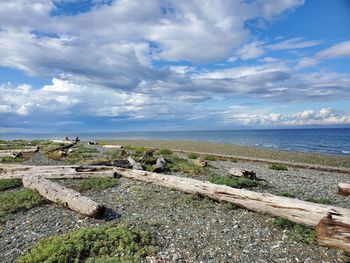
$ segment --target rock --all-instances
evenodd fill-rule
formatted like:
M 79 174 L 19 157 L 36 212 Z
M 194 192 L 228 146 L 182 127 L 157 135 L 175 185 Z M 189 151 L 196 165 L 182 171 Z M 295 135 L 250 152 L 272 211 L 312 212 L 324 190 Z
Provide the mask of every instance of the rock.
M 207 166 L 207 162 L 203 160 L 199 159 L 195 159 L 193 162 L 195 165 L 203 167 Z

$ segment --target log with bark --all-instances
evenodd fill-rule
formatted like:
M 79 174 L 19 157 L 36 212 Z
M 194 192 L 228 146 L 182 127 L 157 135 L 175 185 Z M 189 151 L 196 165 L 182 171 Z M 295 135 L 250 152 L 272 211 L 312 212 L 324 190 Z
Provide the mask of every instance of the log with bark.
M 350 195 L 350 184 L 344 183 L 339 183 L 338 186 L 338 193 L 346 196 L 349 195 Z
M 229 170 L 229 174 L 235 177 L 239 177 L 246 178 L 253 180 L 255 180 L 257 179 L 256 174 L 254 171 L 250 171 L 243 169 L 233 167 Z
M 99 217 L 104 213 L 105 209 L 103 205 L 96 202 L 87 197 L 81 195 L 80 193 L 62 186 L 56 183 L 39 176 L 32 175 L 28 175 L 23 177 L 22 181 L 25 188 L 27 188 L 38 191 L 41 195 L 45 197 L 49 200 L 63 205 L 68 207 L 73 210 L 85 215 L 92 217 Z
M 101 162 L 95 163 L 91 165 L 98 166 L 109 166 L 125 168 L 131 168 L 133 167 L 129 161 L 127 160 L 122 159 L 120 160 L 116 160 Z

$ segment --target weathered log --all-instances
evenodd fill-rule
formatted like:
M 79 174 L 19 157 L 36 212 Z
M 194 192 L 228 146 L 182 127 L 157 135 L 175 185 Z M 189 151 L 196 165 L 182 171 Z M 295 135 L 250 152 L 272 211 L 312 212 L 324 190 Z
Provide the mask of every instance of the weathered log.
M 19 154 L 30 153 L 37 152 L 39 151 L 39 147 L 27 147 L 29 148 L 18 149 L 0 150 L 0 157 L 10 156 L 14 156 L 14 157 L 18 155 Z
M 124 147 L 120 145 L 103 145 L 104 148 L 110 148 L 117 149 L 121 149 Z
M 158 173 L 160 173 L 164 171 L 165 170 L 166 162 L 164 158 L 162 157 L 158 157 L 156 161 L 156 163 L 153 167 L 152 171 Z
M 128 161 L 132 167 L 132 169 L 139 170 L 143 170 L 143 169 L 140 163 L 137 162 L 130 156 L 129 155 L 127 159 Z
M 49 142 L 64 144 L 70 144 L 74 142 L 70 140 L 60 140 L 52 139 L 48 141 L 51 141 Z
M 192 161 L 194 162 L 193 163 L 197 166 L 203 167 L 207 166 L 207 162 L 204 160 L 200 159 L 196 159 Z
M 147 149 L 149 150 L 144 151 L 139 159 L 139 163 L 140 161 L 141 163 L 146 161 L 148 159 L 152 157 L 155 150 L 156 149 Z
M 104 213 L 105 209 L 103 205 L 96 202 L 87 197 L 81 195 L 80 193 L 62 186 L 58 184 L 44 178 L 32 175 L 24 176 L 22 180 L 25 188 L 27 188 L 38 191 L 41 195 L 45 197 L 49 200 L 63 205 L 68 207 L 73 210 L 85 215 L 92 217 L 96 217 L 100 216 Z
M 336 213 L 329 213 L 326 217 L 322 218 L 316 227 L 316 235 L 318 243 L 321 245 L 329 247 L 339 248 L 347 252 L 350 252 L 350 218 L 335 214 Z
M 345 218 L 350 218 L 350 209 L 342 208 L 333 206 L 318 204 L 297 199 L 274 195 L 267 193 L 263 193 L 255 192 L 243 189 L 237 189 L 223 185 L 219 185 L 208 182 L 196 180 L 191 178 L 180 177 L 155 173 L 144 171 L 131 170 L 119 168 L 115 168 L 115 171 L 121 176 L 128 178 L 147 182 L 158 185 L 176 189 L 189 193 L 197 193 L 201 195 L 206 196 L 219 201 L 227 201 L 252 211 L 269 214 L 275 216 L 285 218 L 293 222 L 315 227 L 323 217 L 327 216 L 329 212 L 336 213 Z
M 338 186 L 338 193 L 344 195 L 350 195 L 350 184 L 344 183 L 339 183 Z
M 234 167 L 229 170 L 229 174 L 236 177 L 248 178 L 249 179 L 254 180 L 258 179 L 256 178 L 256 174 L 254 171 L 250 171 L 243 169 L 239 169 Z
M 78 166 L 32 166 L 10 165 L 0 165 L 0 179 L 20 179 L 27 175 L 37 175 L 43 177 L 47 179 L 81 179 L 95 177 L 111 177 L 116 178 L 116 174 L 111 167 L 107 167 L 85 166 L 84 167 Z
M 100 162 L 92 164 L 92 165 L 101 166 L 109 166 L 125 168 L 131 168 L 133 167 L 128 160 L 124 160 L 122 159 L 120 160 L 115 160 L 103 162 Z

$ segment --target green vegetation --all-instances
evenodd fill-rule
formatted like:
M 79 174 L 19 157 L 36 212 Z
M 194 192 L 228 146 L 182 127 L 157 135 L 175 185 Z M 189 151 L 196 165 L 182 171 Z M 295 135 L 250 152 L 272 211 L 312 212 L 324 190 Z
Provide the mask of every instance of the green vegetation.
M 213 161 L 217 161 L 218 159 L 218 157 L 213 155 L 205 155 L 204 158 L 204 160 Z
M 79 179 L 78 183 L 75 187 L 77 190 L 82 192 L 85 191 L 92 190 L 96 191 L 105 189 L 113 187 L 117 185 L 118 183 L 118 181 L 116 179 L 108 177 L 91 177 L 91 178 L 80 180 Z
M 214 200 L 206 196 L 201 196 L 201 195 L 197 193 L 198 194 L 187 194 L 185 200 L 185 204 L 188 205 L 193 205 L 191 206 L 195 208 L 202 207 L 208 207 L 212 206 L 215 202 Z
M 105 227 L 83 228 L 63 236 L 55 236 L 41 240 L 31 249 L 19 258 L 19 263 L 44 262 L 63 262 L 67 263 L 82 262 L 94 262 L 127 263 L 140 262 L 145 256 L 155 254 L 157 250 L 155 243 L 149 233 L 143 230 L 135 229 L 130 229 L 124 225 L 119 227 Z
M 306 199 L 306 201 L 316 203 L 328 205 L 330 205 L 334 204 L 334 201 L 327 198 L 315 198 L 311 197 L 311 198 Z
M 191 159 L 195 159 L 199 158 L 200 155 L 196 153 L 194 153 L 190 152 L 192 153 L 187 153 L 187 157 Z
M 167 165 L 167 169 L 172 172 L 180 172 L 187 173 L 192 175 L 196 175 L 200 174 L 205 175 L 203 174 L 208 174 L 209 170 L 204 167 L 197 166 L 192 163 L 189 162 L 185 159 L 175 156 L 168 156 L 167 158 L 166 156 Z
M 77 145 L 77 146 L 73 148 L 75 150 L 72 152 L 67 154 L 66 159 L 69 162 L 67 163 L 73 164 L 92 158 L 96 155 L 95 154 L 99 152 L 96 148 L 85 147 L 84 145 L 80 144 Z
M 15 163 L 21 163 L 25 161 L 27 159 L 20 157 L 16 157 L 8 156 L 4 156 L 6 157 L 2 157 L 0 160 L 1 163 L 8 163 L 6 164 Z
M 287 229 L 288 231 L 288 237 L 293 240 L 300 241 L 311 244 L 315 243 L 315 230 L 310 227 L 305 226 L 300 224 L 294 223 L 286 219 L 282 218 L 277 218 L 274 223 L 277 226 L 283 229 Z
M 277 193 L 278 196 L 282 196 L 291 198 L 295 198 L 297 197 L 293 194 L 288 192 L 281 192 Z
M 272 164 L 268 167 L 271 169 L 276 170 L 280 170 L 287 171 L 288 169 L 286 165 L 282 164 Z
M 38 193 L 38 192 L 27 189 L 11 192 L 4 192 L 0 193 L 0 219 L 7 214 L 11 213 L 15 213 L 20 211 L 24 211 L 36 206 L 40 205 L 46 202 L 47 200 Z
M 230 176 L 211 176 L 209 181 L 215 184 L 216 184 L 229 186 L 235 188 L 248 188 L 255 187 L 259 186 L 259 183 L 256 181 L 245 178 L 238 178 Z
M 20 179 L 0 179 L 0 191 L 4 191 L 5 190 L 22 186 L 22 180 Z
M 164 148 L 157 151 L 159 152 L 156 152 L 160 155 L 172 155 L 173 153 L 170 149 Z
M 1 140 L 0 143 L 0 150 L 4 150 L 21 149 L 29 146 L 33 146 L 33 145 L 30 141 L 20 140 L 5 141 Z

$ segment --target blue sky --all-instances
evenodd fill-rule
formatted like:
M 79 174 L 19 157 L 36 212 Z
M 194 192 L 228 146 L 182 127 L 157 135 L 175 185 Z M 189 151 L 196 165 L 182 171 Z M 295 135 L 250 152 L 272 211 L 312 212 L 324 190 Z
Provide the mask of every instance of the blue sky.
M 150 0 L 146 1 L 126 0 L 12 0 L 0 5 L 0 132 L 123 131 L 227 129 L 324 127 L 350 127 L 350 1 L 344 0 L 231 0 L 204 0 L 184 1 Z

